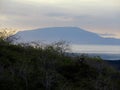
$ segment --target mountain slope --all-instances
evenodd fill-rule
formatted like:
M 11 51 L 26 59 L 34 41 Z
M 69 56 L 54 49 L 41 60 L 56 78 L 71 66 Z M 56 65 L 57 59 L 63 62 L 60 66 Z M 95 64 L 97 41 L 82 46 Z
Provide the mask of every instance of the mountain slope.
M 103 38 L 98 35 L 98 34 L 91 32 L 89 32 L 85 30 L 79 28 L 73 27 L 54 27 L 50 28 L 36 29 L 35 30 L 25 31 L 18 32 L 17 35 L 21 37 L 23 41 L 46 41 L 50 42 L 62 40 L 70 42 L 73 44 L 103 44 L 108 45 L 106 44 L 116 45 L 120 45 L 120 39 L 108 38 Z
M 120 60 L 113 60 L 115 61 L 109 60 L 105 60 L 105 61 L 116 69 L 120 71 Z

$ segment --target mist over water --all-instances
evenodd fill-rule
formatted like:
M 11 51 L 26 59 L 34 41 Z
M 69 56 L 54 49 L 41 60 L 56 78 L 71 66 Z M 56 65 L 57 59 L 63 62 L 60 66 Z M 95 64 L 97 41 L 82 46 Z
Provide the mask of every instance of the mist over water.
M 103 59 L 108 60 L 120 60 L 120 46 L 114 45 L 115 46 L 109 45 L 71 45 L 71 51 L 74 53 L 83 53 L 87 54 L 91 56 L 99 56 Z

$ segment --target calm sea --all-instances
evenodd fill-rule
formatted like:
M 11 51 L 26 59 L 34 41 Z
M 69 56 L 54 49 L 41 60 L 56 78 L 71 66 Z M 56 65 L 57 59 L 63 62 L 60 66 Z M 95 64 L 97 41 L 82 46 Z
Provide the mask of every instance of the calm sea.
M 71 51 L 74 53 L 83 53 L 93 56 L 99 56 L 103 59 L 108 60 L 120 60 L 120 46 L 117 46 L 113 45 L 115 46 L 109 45 L 71 45 Z

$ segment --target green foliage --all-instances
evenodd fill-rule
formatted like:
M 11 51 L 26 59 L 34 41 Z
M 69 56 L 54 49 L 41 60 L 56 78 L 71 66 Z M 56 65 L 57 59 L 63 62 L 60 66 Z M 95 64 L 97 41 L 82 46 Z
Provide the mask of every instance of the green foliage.
M 120 88 L 119 84 L 120 82 L 120 73 L 116 71 L 104 63 L 104 61 L 99 57 L 89 57 L 88 55 L 74 56 L 66 55 L 65 50 L 63 43 L 58 43 L 42 47 L 38 47 L 32 46 L 29 44 L 21 44 L 15 45 L 7 42 L 1 39 L 0 44 L 0 90 L 91 90 L 119 90 Z

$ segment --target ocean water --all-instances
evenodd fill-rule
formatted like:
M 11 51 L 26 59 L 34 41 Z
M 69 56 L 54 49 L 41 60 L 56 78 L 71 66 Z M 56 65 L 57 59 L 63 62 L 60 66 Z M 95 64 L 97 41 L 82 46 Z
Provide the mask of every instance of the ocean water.
M 114 45 L 115 46 L 111 45 L 71 45 L 70 48 L 71 48 L 71 52 L 76 53 L 82 53 L 87 54 L 91 56 L 100 56 L 102 59 L 107 60 L 120 60 L 120 46 Z

